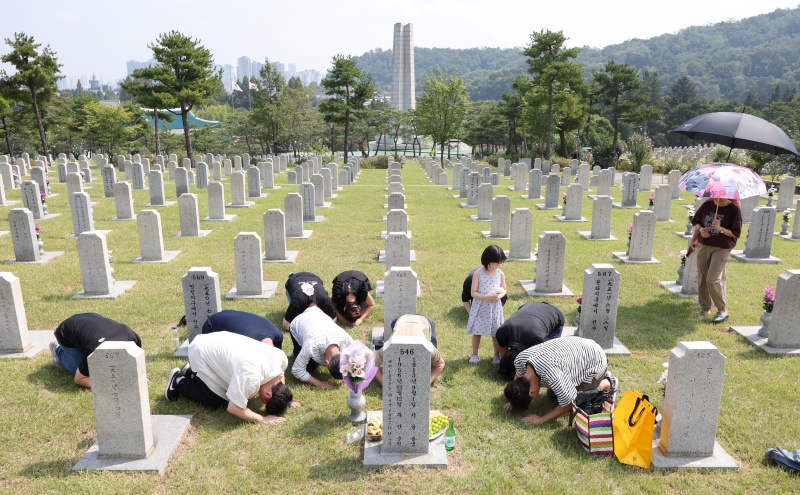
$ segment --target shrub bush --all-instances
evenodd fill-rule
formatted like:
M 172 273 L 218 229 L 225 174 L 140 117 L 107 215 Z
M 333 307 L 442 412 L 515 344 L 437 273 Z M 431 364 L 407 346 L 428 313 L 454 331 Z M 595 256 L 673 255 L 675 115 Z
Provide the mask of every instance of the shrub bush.
M 361 168 L 368 169 L 388 169 L 388 155 L 379 155 L 365 158 L 361 160 Z

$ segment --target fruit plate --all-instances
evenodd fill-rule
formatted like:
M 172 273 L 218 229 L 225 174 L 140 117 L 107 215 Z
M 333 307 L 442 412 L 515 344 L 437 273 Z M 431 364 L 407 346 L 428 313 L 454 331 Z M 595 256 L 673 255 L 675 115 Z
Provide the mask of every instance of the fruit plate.
M 443 435 L 447 429 L 447 426 L 444 426 L 439 432 L 435 433 L 429 437 L 429 441 L 435 440 L 436 439 Z

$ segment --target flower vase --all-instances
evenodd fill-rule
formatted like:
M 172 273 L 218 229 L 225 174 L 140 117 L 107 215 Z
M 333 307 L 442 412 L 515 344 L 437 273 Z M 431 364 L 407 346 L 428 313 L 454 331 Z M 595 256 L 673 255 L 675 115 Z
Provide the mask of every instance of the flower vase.
M 37 233 L 37 243 L 40 256 L 44 255 L 44 243 L 41 239 L 41 238 Z
M 764 311 L 760 318 L 761 323 L 762 325 L 758 332 L 758 336 L 767 338 L 769 335 L 769 325 L 771 320 L 772 314 L 768 311 Z
M 693 229 L 692 220 L 690 217 L 687 221 L 686 225 L 686 229 L 684 233 L 684 235 L 689 236 L 693 234 Z
M 652 204 L 648 204 L 647 209 L 648 211 L 652 211 L 653 210 L 653 206 Z
M 366 404 L 366 398 L 360 393 L 350 392 L 346 402 L 351 411 L 347 416 L 348 420 L 355 424 L 363 422 L 366 420 L 366 413 L 363 411 Z
M 788 235 L 789 222 L 788 220 L 784 220 L 781 225 L 781 230 L 779 234 L 780 235 Z
M 685 267 L 682 263 L 677 270 L 678 277 L 676 281 L 676 285 L 678 286 L 682 286 L 683 284 L 683 277 L 685 269 Z
M 626 255 L 630 255 L 630 249 L 631 239 L 631 235 L 629 234 L 628 240 L 627 242 Z
M 773 196 L 771 195 L 769 195 L 767 199 L 767 207 L 771 207 L 772 205 L 773 200 Z
M 576 328 L 577 326 L 579 329 L 580 323 L 580 319 L 581 313 L 579 310 L 575 319 Z

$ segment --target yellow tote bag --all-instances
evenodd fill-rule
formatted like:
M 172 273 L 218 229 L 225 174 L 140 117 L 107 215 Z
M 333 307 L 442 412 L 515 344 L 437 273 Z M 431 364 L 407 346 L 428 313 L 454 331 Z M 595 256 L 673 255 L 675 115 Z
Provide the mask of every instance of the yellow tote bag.
M 621 463 L 647 468 L 650 468 L 652 449 L 653 434 L 657 409 L 649 403 L 648 396 L 636 391 L 627 390 L 622 398 L 617 404 L 614 411 L 612 420 L 614 449 L 614 454 Z

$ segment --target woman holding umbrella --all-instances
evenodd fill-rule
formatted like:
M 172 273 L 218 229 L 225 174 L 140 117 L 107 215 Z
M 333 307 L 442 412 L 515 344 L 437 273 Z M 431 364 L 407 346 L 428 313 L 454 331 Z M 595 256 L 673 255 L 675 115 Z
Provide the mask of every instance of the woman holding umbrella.
M 694 231 L 688 250 L 690 255 L 695 249 L 698 274 L 698 292 L 701 309 L 699 315 L 709 315 L 712 303 L 718 310 L 712 320 L 713 323 L 719 323 L 727 319 L 729 315 L 726 302 L 726 265 L 731 252 L 740 236 L 742 224 L 742 215 L 737 201 L 722 197 L 714 197 L 704 203 L 697 211 L 692 220 Z

